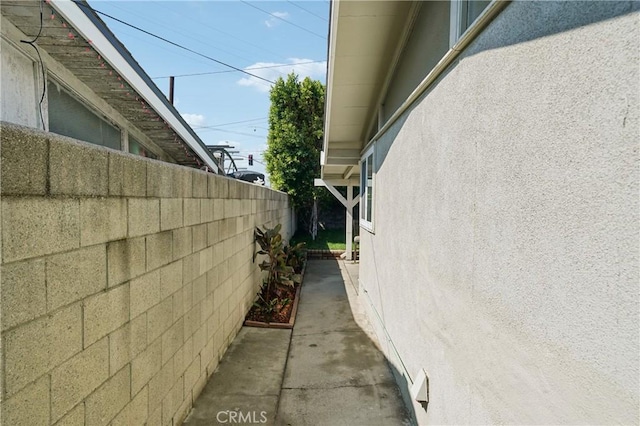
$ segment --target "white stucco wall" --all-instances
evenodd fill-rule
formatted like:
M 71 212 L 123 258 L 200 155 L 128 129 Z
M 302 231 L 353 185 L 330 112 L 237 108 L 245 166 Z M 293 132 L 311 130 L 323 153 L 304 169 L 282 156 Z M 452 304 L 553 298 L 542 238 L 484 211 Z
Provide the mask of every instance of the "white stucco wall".
M 369 304 L 369 314 L 389 359 L 401 372 L 405 367 L 411 376 L 424 367 L 430 376 L 430 401 L 427 412 L 417 404 L 413 408 L 420 424 L 502 423 L 521 424 L 614 423 L 637 424 L 640 404 L 639 237 L 640 21 L 637 2 L 537 2 L 524 1 L 511 3 L 428 92 L 376 144 L 375 235 L 361 229 L 360 297 Z
M 0 77 L 0 120 L 36 128 L 42 128 L 38 116 L 38 101 L 36 97 L 36 89 L 37 79 L 35 75 L 34 62 L 28 57 L 2 37 L 0 41 L 0 56 L 1 60 Z

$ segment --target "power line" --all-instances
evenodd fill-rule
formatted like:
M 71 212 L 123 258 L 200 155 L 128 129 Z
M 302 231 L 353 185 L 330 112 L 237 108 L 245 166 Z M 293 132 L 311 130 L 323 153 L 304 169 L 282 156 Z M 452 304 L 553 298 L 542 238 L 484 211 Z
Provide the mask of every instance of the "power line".
M 326 22 L 328 22 L 328 20 L 322 16 L 319 15 L 297 4 L 292 1 L 288 0 L 286 0 L 287 2 L 300 9 L 316 17 L 325 21 Z
M 311 61 L 301 62 L 289 64 L 283 64 L 267 66 L 255 67 L 250 67 L 244 70 L 253 70 L 273 68 L 279 68 L 300 65 L 304 65 L 316 63 L 321 63 L 326 62 L 323 60 L 321 61 Z M 216 71 L 197 73 L 185 74 L 179 75 L 175 75 L 172 77 L 183 77 L 196 76 L 225 73 L 236 72 L 236 70 L 224 70 L 220 71 Z M 158 79 L 169 78 L 172 76 L 161 76 L 157 77 L 152 77 L 152 79 Z
M 244 0 L 239 1 L 243 3 L 268 15 L 274 18 L 282 21 L 302 30 L 306 32 L 316 36 L 324 40 L 326 39 L 326 36 L 323 36 L 308 29 L 283 18 L 267 11 Z
M 171 9 L 166 7 L 161 1 L 156 5 L 170 12 L 175 15 L 180 15 L 209 29 L 237 40 L 247 45 L 251 46 L 260 50 L 260 52 L 267 52 L 285 59 L 285 57 L 273 51 L 269 50 L 264 47 L 240 38 L 230 33 L 223 31 L 201 21 L 199 21 L 189 16 L 182 14 Z
M 264 118 L 259 118 L 244 120 L 238 121 L 219 124 L 207 126 L 191 126 L 195 129 L 206 128 L 214 129 L 219 127 L 237 124 L 252 122 L 257 121 L 263 121 L 268 119 L 268 117 L 262 117 Z
M 227 133 L 240 135 L 248 137 L 252 137 L 264 140 L 268 137 L 266 135 L 262 136 L 261 136 L 254 134 L 239 132 L 229 130 L 217 129 L 205 128 L 207 129 L 195 129 L 200 133 L 211 131 Z
M 164 51 L 169 52 L 174 55 L 189 59 L 191 61 L 195 62 L 209 66 L 210 62 L 199 57 L 195 57 L 187 52 L 179 51 L 168 46 L 163 43 L 156 43 L 156 40 L 144 36 L 144 34 L 140 34 L 133 30 L 129 32 L 129 28 L 123 28 L 119 31 L 128 37 L 129 37 L 147 45 L 151 46 L 155 49 L 160 49 Z M 225 72 L 236 72 L 234 71 L 229 71 L 225 70 Z
M 248 75 L 271 84 L 275 84 L 275 82 L 251 73 L 244 70 L 211 57 L 179 44 L 157 35 L 148 31 L 105 13 L 92 8 L 92 7 L 77 0 L 71 0 L 78 5 L 89 9 L 94 12 L 109 18 L 129 27 L 133 28 L 148 35 L 163 41 L 177 47 L 217 63 Z
M 110 2 L 109 6 L 120 10 L 129 15 L 133 15 L 154 25 L 159 25 L 163 27 L 167 27 L 168 30 L 192 40 L 201 45 L 207 46 L 235 57 L 250 62 L 250 59 L 240 56 L 233 52 L 212 45 L 203 41 L 204 36 L 191 30 L 191 34 L 185 33 L 176 28 L 176 26 L 161 20 L 151 19 L 135 12 L 116 5 L 117 2 Z

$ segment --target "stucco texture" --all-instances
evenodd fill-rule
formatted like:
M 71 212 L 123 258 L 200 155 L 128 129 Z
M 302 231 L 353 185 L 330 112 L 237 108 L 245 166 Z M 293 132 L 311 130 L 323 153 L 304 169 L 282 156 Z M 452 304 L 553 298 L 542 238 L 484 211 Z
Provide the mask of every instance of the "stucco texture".
M 31 127 L 40 127 L 39 117 L 37 111 L 40 92 L 37 96 L 35 82 L 39 81 L 34 74 L 34 63 L 3 39 L 0 43 L 1 60 L 0 97 L 0 116 L 2 120 Z
M 639 404 L 639 235 L 638 228 L 640 48 L 639 3 L 627 2 L 521 2 L 511 3 L 440 78 L 376 143 L 374 234 L 361 229 L 360 295 L 371 303 L 368 310 L 391 363 L 402 363 L 411 376 L 423 367 L 430 376 L 430 401 L 427 410 L 416 404 L 413 408 L 419 424 L 501 423 L 520 424 L 616 423 L 637 424 Z

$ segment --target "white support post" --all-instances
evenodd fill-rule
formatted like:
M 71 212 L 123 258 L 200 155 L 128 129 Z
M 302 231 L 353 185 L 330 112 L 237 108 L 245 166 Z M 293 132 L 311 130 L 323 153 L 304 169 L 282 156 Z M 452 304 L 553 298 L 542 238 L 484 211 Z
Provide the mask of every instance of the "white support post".
M 314 186 L 324 186 L 342 203 L 346 210 L 346 260 L 352 260 L 353 236 L 353 208 L 359 203 L 359 196 L 354 199 L 353 194 L 353 190 L 354 184 L 358 185 L 358 181 L 354 180 L 332 180 L 326 181 L 322 179 L 314 179 Z M 343 197 L 335 187 L 336 186 L 347 186 L 347 198 Z
M 315 179 L 314 183 L 316 187 L 317 186 L 323 186 L 327 188 L 337 200 L 338 199 L 345 208 L 348 208 L 348 203 L 346 199 L 340 193 L 335 187 L 332 183 L 323 181 L 324 180 L 319 179 Z
M 353 229 L 353 185 L 347 185 L 347 197 L 346 216 L 346 260 L 352 260 Z

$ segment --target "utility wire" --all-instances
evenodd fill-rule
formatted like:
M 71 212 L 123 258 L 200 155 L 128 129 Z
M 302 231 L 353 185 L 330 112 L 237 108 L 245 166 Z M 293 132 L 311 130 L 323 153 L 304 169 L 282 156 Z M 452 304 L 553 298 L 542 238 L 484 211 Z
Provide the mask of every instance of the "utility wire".
M 256 122 L 263 121 L 269 119 L 266 117 L 261 118 L 251 119 L 238 121 L 219 124 L 207 126 L 191 126 L 195 129 L 208 128 L 214 129 L 219 127 L 237 124 L 252 122 Z
M 209 44 L 202 41 L 206 37 L 191 30 L 190 34 L 185 33 L 176 28 L 172 23 L 162 22 L 164 21 L 149 18 L 135 12 L 119 6 L 113 1 L 108 5 L 130 15 L 134 15 L 143 20 L 154 25 L 159 25 L 163 27 L 170 26 L 169 30 L 180 35 L 192 40 L 201 45 L 208 46 L 232 56 L 250 62 L 250 59 L 240 56 L 233 52 Z
M 306 32 L 316 36 L 326 41 L 326 36 L 323 36 L 308 29 L 283 18 L 267 11 L 244 0 L 239 1 L 270 16 L 274 18 L 282 21 L 302 30 Z
M 217 129 L 212 129 L 208 128 L 206 129 L 195 129 L 199 133 L 211 131 L 227 133 L 240 135 L 248 137 L 252 137 L 264 140 L 268 137 L 266 135 L 262 136 L 254 134 L 239 132 L 229 130 Z
M 190 53 L 177 50 L 163 43 L 139 33 L 136 31 L 129 28 L 121 28 L 120 33 L 156 49 L 169 52 L 174 55 L 189 59 L 190 61 L 209 66 L 211 62 L 199 57 L 195 57 Z M 225 70 L 225 72 L 236 72 L 232 70 L 229 71 Z
M 177 47 L 227 67 L 230 68 L 271 84 L 275 84 L 275 82 L 251 73 L 244 70 L 211 57 L 179 44 L 160 36 L 145 30 L 132 24 L 95 9 L 88 5 L 83 3 L 78 0 L 71 0 L 78 5 L 89 9 L 96 13 L 102 15 L 122 24 L 132 28 Z
M 46 130 L 43 113 L 42 105 L 46 94 L 47 84 L 45 66 L 40 53 L 38 46 L 35 44 L 41 35 L 43 28 L 43 4 L 45 0 L 41 0 L 39 3 L 39 8 L 40 20 L 39 29 L 37 35 L 31 40 L 20 40 L 21 43 L 27 44 L 34 48 L 38 57 L 40 67 L 42 72 L 43 88 L 41 97 L 39 101 L 39 109 L 40 117 L 42 124 L 42 130 L 45 131 Z
M 247 45 L 251 46 L 260 50 L 260 52 L 265 52 L 270 53 L 282 58 L 286 58 L 278 53 L 267 49 L 264 47 L 240 38 L 230 33 L 221 30 L 203 22 L 195 19 L 193 17 L 182 14 L 171 9 L 162 4 L 164 2 L 158 2 L 157 6 L 171 12 L 172 14 L 182 16 L 205 27 L 218 33 L 223 34 L 234 39 L 239 41 Z
M 324 20 L 322 21 L 328 22 L 328 20 L 322 16 L 319 15 L 297 4 L 292 1 L 288 0 L 286 0 L 287 2 L 300 9 L 318 18 Z
M 324 60 L 322 61 L 311 61 L 301 62 L 289 64 L 283 64 L 267 66 L 255 67 L 251 67 L 244 69 L 249 71 L 252 70 L 264 69 L 273 68 L 279 68 L 300 65 L 304 65 L 316 63 L 321 63 L 325 62 Z M 214 71 L 208 72 L 196 73 L 177 75 L 172 75 L 175 77 L 183 77 L 196 76 L 225 73 L 236 72 L 236 70 L 224 70 L 220 71 Z M 160 79 L 173 77 L 171 76 L 158 76 L 160 77 L 152 77 L 152 79 Z

